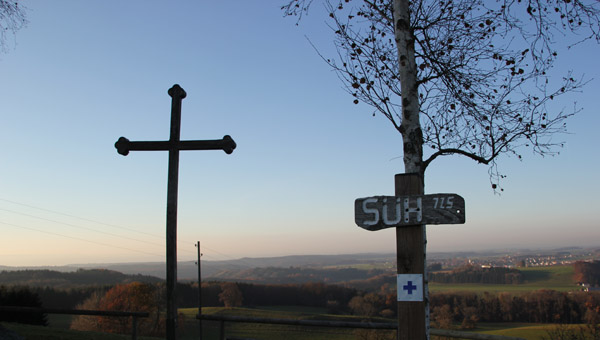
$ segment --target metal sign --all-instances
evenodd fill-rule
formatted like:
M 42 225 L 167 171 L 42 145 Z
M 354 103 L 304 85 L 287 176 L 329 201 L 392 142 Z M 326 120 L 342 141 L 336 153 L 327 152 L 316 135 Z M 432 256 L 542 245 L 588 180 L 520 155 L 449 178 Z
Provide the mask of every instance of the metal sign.
M 355 199 L 355 221 L 358 226 L 367 230 L 374 231 L 392 227 L 398 227 L 410 225 L 433 224 L 460 224 L 465 223 L 465 202 L 463 198 L 456 194 L 432 194 L 428 195 L 408 196 L 377 196 Z

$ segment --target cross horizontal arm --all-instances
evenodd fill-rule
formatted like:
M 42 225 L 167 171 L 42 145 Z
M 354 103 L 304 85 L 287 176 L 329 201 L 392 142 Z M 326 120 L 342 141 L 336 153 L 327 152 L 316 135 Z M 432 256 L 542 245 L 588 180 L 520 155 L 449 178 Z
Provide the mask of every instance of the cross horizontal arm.
M 221 139 L 217 140 L 202 140 L 180 141 L 175 143 L 175 145 L 170 141 L 130 141 L 124 137 L 120 137 L 115 144 L 118 153 L 124 156 L 128 155 L 129 151 L 167 151 L 172 149 L 179 150 L 221 150 L 230 155 L 236 147 L 235 142 L 228 134 Z

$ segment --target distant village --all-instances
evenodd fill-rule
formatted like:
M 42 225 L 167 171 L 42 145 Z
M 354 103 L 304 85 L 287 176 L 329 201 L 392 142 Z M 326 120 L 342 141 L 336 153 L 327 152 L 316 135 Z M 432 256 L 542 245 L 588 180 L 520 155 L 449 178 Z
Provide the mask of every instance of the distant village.
M 578 285 L 581 287 L 581 291 L 587 292 L 600 291 L 600 286 L 597 279 L 599 266 L 597 265 L 600 258 L 600 249 L 588 249 L 575 248 L 571 249 L 567 249 L 548 251 L 517 251 L 510 254 L 503 253 L 487 254 L 451 254 L 454 256 L 432 258 L 428 259 L 430 272 L 452 270 L 467 266 L 484 269 L 499 268 L 516 269 L 530 267 L 540 267 L 570 265 L 574 265 L 576 274 L 580 272 Z
M 600 249 L 586 249 L 574 248 L 567 250 L 533 251 L 525 251 L 521 250 L 510 254 L 506 254 L 507 252 L 492 254 L 484 254 L 478 253 L 474 254 L 464 255 L 453 253 L 451 257 L 445 258 L 441 257 L 436 257 L 430 258 L 428 262 L 441 264 L 441 268 L 448 269 L 463 266 L 467 264 L 484 268 L 498 267 L 509 268 L 550 266 L 559 265 L 568 265 L 578 261 L 587 261 L 600 260 Z

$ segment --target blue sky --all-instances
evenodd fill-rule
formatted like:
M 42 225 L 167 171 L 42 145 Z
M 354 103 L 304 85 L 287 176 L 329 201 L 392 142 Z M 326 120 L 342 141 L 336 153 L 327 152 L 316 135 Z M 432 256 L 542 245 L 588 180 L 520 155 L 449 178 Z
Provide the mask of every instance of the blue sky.
M 229 133 L 239 145 L 231 156 L 219 151 L 188 151 L 181 154 L 179 188 L 179 260 L 192 260 L 195 256 L 194 243 L 201 240 L 206 260 L 299 254 L 329 254 L 395 251 L 394 230 L 368 232 L 354 225 L 353 205 L 355 198 L 378 195 L 392 195 L 394 174 L 403 172 L 400 136 L 382 116 L 373 117 L 371 107 L 353 104 L 337 77 L 319 57 L 307 39 L 327 55 L 333 55 L 330 32 L 318 6 L 296 27 L 294 19 L 282 17 L 278 1 L 49 1 L 27 0 L 29 25 L 17 33 L 16 40 L 0 58 L 0 141 L 1 145 L 0 188 L 0 265 L 59 265 L 71 263 L 149 261 L 164 261 L 167 152 L 133 152 L 125 158 L 117 153 L 113 145 L 121 135 L 133 140 L 168 140 L 171 103 L 166 91 L 177 82 L 188 92 L 182 108 L 182 139 L 218 139 Z M 434 162 L 426 174 L 426 193 L 449 192 L 461 194 L 466 200 L 467 224 L 428 227 L 428 251 L 599 246 L 598 209 L 598 144 L 600 72 L 596 63 L 599 46 L 589 42 L 570 51 L 561 51 L 557 74 L 570 70 L 591 80 L 582 93 L 575 93 L 556 105 L 569 109 L 575 100 L 582 111 L 568 123 L 570 134 L 556 137 L 566 143 L 559 156 L 542 158 L 524 151 L 524 161 L 504 157 L 499 167 L 507 174 L 502 195 L 493 195 L 485 166 L 453 156 Z

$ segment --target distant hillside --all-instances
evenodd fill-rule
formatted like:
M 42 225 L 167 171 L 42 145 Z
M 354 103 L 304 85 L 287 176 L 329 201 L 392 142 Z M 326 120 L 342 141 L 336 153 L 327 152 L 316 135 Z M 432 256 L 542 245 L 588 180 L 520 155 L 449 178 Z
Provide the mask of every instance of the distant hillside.
M 394 284 L 396 265 L 396 255 L 387 253 L 369 253 L 365 254 L 321 255 L 304 255 L 239 259 L 222 261 L 202 260 L 202 281 L 212 280 L 275 284 L 313 282 L 321 282 L 346 285 L 361 289 L 368 289 L 386 284 Z M 487 266 L 500 267 L 513 265 L 520 258 L 537 264 L 552 258 L 555 262 L 597 259 L 600 254 L 597 248 L 592 249 L 574 249 L 567 251 L 544 250 L 534 254 L 533 250 L 519 251 L 515 250 L 505 251 L 428 253 L 429 264 L 437 264 L 443 271 L 447 272 L 471 262 L 474 266 Z M 165 279 L 166 266 L 164 262 L 134 263 L 75 264 L 57 267 L 4 267 L 0 266 L 0 270 L 10 271 L 35 270 L 46 270 L 58 272 L 75 273 L 79 269 L 105 269 L 111 278 L 105 280 L 96 277 L 92 284 L 123 282 L 127 280 L 142 280 L 146 276 L 152 277 L 152 280 Z M 190 281 L 197 281 L 198 268 L 194 261 L 178 262 L 178 280 L 183 282 Z M 500 273 L 506 280 L 506 274 L 512 275 L 511 283 L 533 284 L 532 275 L 543 275 L 541 271 L 526 270 L 520 268 L 523 275 L 522 279 L 510 273 Z M 57 276 L 47 280 L 55 285 L 66 284 L 86 284 L 79 281 L 74 283 L 62 276 Z M 458 272 L 451 276 L 438 281 L 445 282 L 444 288 L 452 282 L 476 282 L 470 279 L 457 281 Z M 7 276 L 0 276 L 0 284 L 6 284 Z M 33 283 L 39 278 L 27 278 Z M 479 283 L 488 281 L 478 279 Z
M 80 269 L 73 272 L 61 272 L 44 269 L 41 270 L 0 271 L 0 285 L 25 285 L 33 287 L 41 287 L 68 288 L 95 285 L 112 285 L 137 281 L 151 283 L 161 282 L 162 280 L 155 277 L 144 275 L 128 275 L 116 271 L 103 269 Z
M 344 255 L 300 255 L 276 257 L 252 258 L 245 258 L 221 261 L 202 260 L 202 271 L 203 281 L 211 277 L 224 278 L 226 273 L 235 273 L 251 269 L 275 267 L 287 268 L 291 267 L 314 268 L 330 268 L 366 266 L 387 264 L 391 267 L 395 266 L 396 254 L 348 254 Z M 145 263 L 79 264 L 68 265 L 70 267 L 93 269 L 98 268 L 114 270 L 127 274 L 140 274 L 153 276 L 164 279 L 166 278 L 166 266 L 164 262 L 149 262 Z M 184 281 L 197 281 L 198 270 L 194 261 L 178 262 L 178 279 Z M 240 277 L 238 273 L 235 277 Z
M 332 284 L 351 282 L 367 285 L 371 282 L 371 278 L 391 273 L 390 277 L 394 277 L 395 255 L 387 254 L 354 254 L 350 255 L 310 255 L 263 258 L 246 258 L 224 261 L 202 261 L 202 281 L 212 280 L 272 284 L 287 284 L 311 282 L 322 282 Z M 20 267 L 0 267 L 0 285 L 27 285 L 37 287 L 51 287 L 55 288 L 78 287 L 89 285 L 110 285 L 135 281 L 150 282 L 157 282 L 165 278 L 165 263 L 155 262 L 151 263 L 82 264 L 76 264 L 60 267 L 49 267 L 58 270 Z M 198 271 L 194 261 L 178 262 L 178 281 L 197 281 Z
M 72 272 L 77 270 L 78 268 L 77 267 L 69 266 L 8 266 L 0 265 L 0 271 L 9 271 L 32 270 L 48 270 L 60 272 Z
M 394 271 L 383 269 L 334 268 L 320 269 L 314 268 L 292 267 L 283 268 L 281 267 L 267 267 L 265 268 L 254 268 L 250 269 L 233 271 L 225 270 L 206 278 L 207 281 L 227 281 L 248 282 L 264 284 L 295 284 L 309 282 L 323 282 L 329 284 L 338 284 L 350 281 L 365 280 L 388 273 L 395 278 Z

